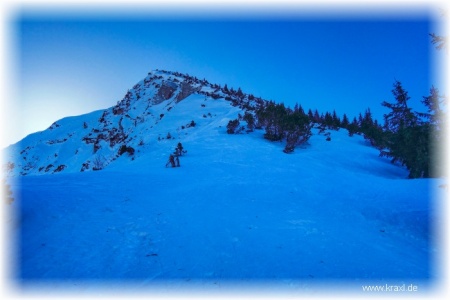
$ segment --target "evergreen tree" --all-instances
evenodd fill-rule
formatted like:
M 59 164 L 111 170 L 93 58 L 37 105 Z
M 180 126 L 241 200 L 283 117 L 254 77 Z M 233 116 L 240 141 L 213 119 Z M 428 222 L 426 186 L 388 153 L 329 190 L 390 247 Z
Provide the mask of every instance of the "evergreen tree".
M 224 92 L 222 93 L 229 94 L 230 93 L 228 87 L 226 83 L 222 90 Z
M 448 51 L 447 42 L 447 37 L 434 34 L 435 33 L 431 33 L 430 35 L 432 39 L 432 43 L 435 45 L 436 49 L 441 50 L 445 50 L 446 52 Z
M 358 125 L 359 129 L 360 129 L 364 121 L 364 120 L 361 113 L 359 113 L 358 118 Z
M 325 125 L 325 117 L 324 113 L 321 113 L 320 116 L 319 120 L 320 120 L 318 123 Z
M 301 144 L 305 142 L 310 138 L 311 134 L 311 124 L 308 116 L 301 110 L 288 114 L 283 121 L 283 129 L 285 133 L 287 143 L 284 150 L 285 153 L 289 153 L 293 151 L 296 145 Z
M 341 127 L 347 129 L 349 124 L 349 121 L 347 115 L 344 113 L 341 123 Z
M 358 133 L 359 127 L 358 121 L 357 120 L 355 116 L 354 118 L 350 124 L 349 124 L 347 128 L 349 133 L 349 136 L 353 136 L 356 133 Z
M 406 128 L 414 126 L 417 122 L 417 118 L 410 108 L 408 107 L 407 103 L 410 98 L 407 93 L 403 88 L 400 81 L 395 81 L 394 88 L 392 92 L 396 101 L 395 103 L 390 103 L 383 101 L 382 105 L 390 109 L 392 111 L 384 115 L 385 125 L 385 130 L 389 131 L 394 133 Z
M 316 123 L 321 123 L 321 116 L 320 116 L 318 111 L 317 108 L 314 112 L 313 122 Z
M 286 138 L 287 145 L 284 152 L 289 153 L 294 150 L 295 146 L 307 141 L 311 134 L 311 124 L 307 115 L 302 110 L 294 111 L 284 106 L 284 104 L 276 104 L 271 101 L 259 107 L 256 111 L 256 116 L 259 124 L 265 127 L 265 131 L 264 138 L 273 141 L 280 141 Z
M 324 121 L 323 123 L 326 127 L 330 129 L 331 128 L 333 127 L 333 119 L 332 115 L 328 112 L 326 112 L 324 117 Z
M 423 123 L 419 122 L 417 115 L 412 112 L 407 103 L 410 98 L 399 81 L 395 81 L 392 92 L 396 101 L 393 103 L 383 102 L 382 105 L 390 109 L 390 113 L 384 115 L 385 123 L 384 127 L 385 131 L 385 147 L 379 155 L 389 157 L 393 163 L 397 162 L 405 166 L 409 171 L 409 178 L 430 177 L 430 161 L 431 157 L 429 151 L 429 141 L 430 123 Z
M 228 124 L 227 125 L 227 133 L 230 134 L 234 134 L 236 133 L 236 129 L 239 127 L 240 123 L 238 119 L 234 119 L 236 120 L 230 120 Z
M 243 98 L 244 96 L 244 95 L 240 87 L 239 86 L 237 93 L 236 94 L 239 98 Z
M 308 112 L 308 116 L 311 122 L 314 122 L 314 115 L 311 109 L 309 109 Z
M 445 122 L 445 113 L 442 108 L 445 103 L 445 98 L 439 94 L 439 90 L 433 86 L 430 90 L 430 95 L 426 97 L 423 97 L 422 103 L 426 106 L 428 112 L 424 113 L 417 113 L 418 116 L 428 120 L 430 124 L 436 127 L 436 130 L 443 130 L 445 127 L 444 120 Z
M 422 132 L 428 133 L 429 161 L 429 176 L 434 177 L 441 176 L 445 174 L 446 167 L 442 155 L 443 155 L 441 147 L 445 142 L 446 116 L 445 112 L 442 107 L 445 105 L 445 98 L 439 94 L 439 90 L 432 86 L 429 96 L 423 98 L 422 102 L 428 110 L 424 113 L 417 113 L 418 117 L 423 119 L 419 121 L 421 127 L 424 127 Z
M 338 118 L 337 114 L 335 110 L 333 110 L 332 119 L 332 128 L 336 130 L 341 126 L 341 121 L 339 117 Z
M 253 115 L 247 112 L 245 112 L 243 119 L 243 120 L 247 122 L 247 126 L 250 131 L 253 131 L 255 127 L 255 120 Z

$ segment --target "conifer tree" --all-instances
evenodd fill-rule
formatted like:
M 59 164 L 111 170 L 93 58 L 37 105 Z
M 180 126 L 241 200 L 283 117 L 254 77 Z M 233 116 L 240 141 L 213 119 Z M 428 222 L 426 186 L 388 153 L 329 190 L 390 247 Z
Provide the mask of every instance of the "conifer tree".
M 337 114 L 335 110 L 333 110 L 332 119 L 332 128 L 336 130 L 337 129 L 341 126 L 341 122 L 339 116 L 338 118 Z
M 330 129 L 331 128 L 333 127 L 333 119 L 332 115 L 328 112 L 326 112 L 324 117 L 324 121 L 323 123 L 326 127 Z
M 258 122 L 258 124 L 265 127 L 265 131 L 264 138 L 273 141 L 279 141 L 286 139 L 287 144 L 285 148 L 284 152 L 289 153 L 293 151 L 296 145 L 298 145 L 308 140 L 311 134 L 311 123 L 308 117 L 304 112 L 305 111 L 299 109 L 295 111 L 285 107 L 284 104 L 276 104 L 271 101 L 259 107 L 256 111 L 256 115 Z
M 227 133 L 230 134 L 235 134 L 238 127 L 239 127 L 240 123 L 238 119 L 233 119 L 235 120 L 230 120 L 227 125 Z
M 343 118 L 342 116 L 341 127 L 347 129 L 349 124 L 349 121 L 347 116 L 344 112 Z
M 315 123 L 319 123 L 321 122 L 321 118 L 317 109 L 314 111 L 314 113 L 313 122 Z
M 358 133 L 359 127 L 358 121 L 357 120 L 355 116 L 354 118 L 350 124 L 349 123 L 347 130 L 348 128 L 349 136 L 353 136 L 356 133 Z
M 392 110 L 387 114 L 384 115 L 385 125 L 385 130 L 392 132 L 397 132 L 405 128 L 411 127 L 415 125 L 417 121 L 417 119 L 415 115 L 409 107 L 407 103 L 410 98 L 408 95 L 407 91 L 405 91 L 399 81 L 395 81 L 394 88 L 392 92 L 396 102 L 390 103 L 383 101 L 382 105 Z
M 253 131 L 255 127 L 255 120 L 253 115 L 247 112 L 246 111 L 243 117 L 243 120 L 247 122 L 247 126 L 250 131 Z
M 423 98 L 422 102 L 428 110 L 424 113 L 417 113 L 418 117 L 424 119 L 420 121 L 420 126 L 424 127 L 423 131 L 428 132 L 429 162 L 430 166 L 429 167 L 430 177 L 437 177 L 445 174 L 446 167 L 442 155 L 443 155 L 441 147 L 445 143 L 446 119 L 446 114 L 442 106 L 445 106 L 445 98 L 439 94 L 439 90 L 433 86 L 430 90 L 430 95 Z
M 223 93 L 228 94 L 230 93 L 228 87 L 226 83 L 223 88 Z
M 311 122 L 314 122 L 314 115 L 311 109 L 309 109 L 308 112 L 308 116 Z
M 244 95 L 240 87 L 239 86 L 237 93 L 236 94 L 239 98 L 243 98 L 244 96 Z
M 430 123 L 426 123 L 420 124 L 417 115 L 412 112 L 407 103 L 410 98 L 399 81 L 395 81 L 392 92 L 396 101 L 393 103 L 383 102 L 382 105 L 390 109 L 389 113 L 384 115 L 385 123 L 384 127 L 385 131 L 385 147 L 379 155 L 389 157 L 393 163 L 397 162 L 405 166 L 409 171 L 409 178 L 430 177 L 430 166 L 429 139 Z

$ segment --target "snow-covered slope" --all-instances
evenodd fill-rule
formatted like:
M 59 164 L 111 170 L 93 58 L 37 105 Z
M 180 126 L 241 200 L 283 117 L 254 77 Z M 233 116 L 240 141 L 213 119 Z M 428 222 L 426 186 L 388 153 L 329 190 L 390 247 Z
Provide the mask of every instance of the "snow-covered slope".
M 18 213 L 7 219 L 15 238 L 13 276 L 21 285 L 35 283 L 42 287 L 84 287 L 90 284 L 112 287 L 118 280 L 149 291 L 160 288 L 177 292 L 187 287 L 208 287 L 221 292 L 230 287 L 323 292 L 329 285 L 347 287 L 350 292 L 361 292 L 362 284 L 415 284 L 423 292 L 440 278 L 438 259 L 442 253 L 435 230 L 441 222 L 439 188 L 443 180 L 431 179 L 406 180 L 407 171 L 383 158 L 360 136 L 349 137 L 346 130 L 330 131 L 331 142 L 315 128 L 309 142 L 289 156 L 281 151 L 285 145 L 264 140 L 262 131 L 232 135 L 226 134 L 226 124 L 252 102 L 240 104 L 203 94 L 198 91 L 227 96 L 204 83 L 190 84 L 192 89 L 201 89 L 180 100 L 181 85 L 160 103 L 161 88 L 138 89 L 147 84 L 146 79 L 134 88 L 124 100 L 111 109 L 58 121 L 49 130 L 32 135 L 11 149 L 20 149 L 22 144 L 30 147 L 23 153 L 29 162 L 35 156 L 35 167 L 24 169 L 23 163 L 17 164 L 10 174 L 28 173 L 10 181 L 15 200 L 10 206 Z M 168 157 L 179 141 L 188 152 L 180 158 L 181 168 L 165 168 Z M 92 164 L 81 173 L 82 164 L 95 159 L 95 155 L 103 155 L 105 163 L 102 171 L 92 172 Z M 154 83 L 162 84 L 175 74 L 158 72 L 149 75 Z M 62 173 L 49 168 L 47 176 L 40 166 L 66 164 Z M 134 154 L 116 155 L 121 144 L 135 148 Z M 93 154 L 95 143 L 100 148 Z
M 191 76 L 174 72 L 162 71 L 152 71 L 146 78 L 135 85 L 116 106 L 76 117 L 69 117 L 56 121 L 46 130 L 32 134 L 4 150 L 5 164 L 4 168 L 9 175 L 52 174 L 60 172 L 76 172 L 103 169 L 114 163 L 119 157 L 125 154 L 129 160 L 139 159 L 142 146 L 149 148 L 158 147 L 158 142 L 167 139 L 168 135 L 173 139 L 179 139 L 202 130 L 207 130 L 213 126 L 226 126 L 230 118 L 236 118 L 238 113 L 243 111 L 238 106 L 255 105 L 256 101 L 250 101 L 247 96 L 241 98 L 224 91 L 218 86 Z M 120 151 L 121 147 L 125 149 L 134 149 L 127 152 Z

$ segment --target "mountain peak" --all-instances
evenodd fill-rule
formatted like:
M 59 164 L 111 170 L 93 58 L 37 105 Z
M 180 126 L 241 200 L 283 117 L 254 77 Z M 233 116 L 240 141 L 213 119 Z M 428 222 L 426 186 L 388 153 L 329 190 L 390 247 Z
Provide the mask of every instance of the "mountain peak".
M 134 85 L 117 104 L 104 110 L 95 111 L 81 116 L 64 118 L 55 122 L 46 130 L 32 134 L 6 149 L 6 173 L 11 175 L 46 174 L 55 173 L 100 170 L 124 156 L 129 160 L 136 160 L 145 150 L 140 149 L 167 139 L 183 140 L 190 133 L 196 132 L 195 124 L 201 124 L 208 127 L 215 126 L 224 127 L 230 119 L 257 105 L 257 101 L 264 101 L 238 91 L 210 83 L 205 79 L 201 80 L 187 74 L 162 70 L 156 70 L 148 73 L 146 77 Z M 122 148 L 133 149 L 134 154 L 124 155 Z M 179 107 L 181 102 L 187 102 L 182 109 Z M 214 109 L 214 114 L 207 109 Z

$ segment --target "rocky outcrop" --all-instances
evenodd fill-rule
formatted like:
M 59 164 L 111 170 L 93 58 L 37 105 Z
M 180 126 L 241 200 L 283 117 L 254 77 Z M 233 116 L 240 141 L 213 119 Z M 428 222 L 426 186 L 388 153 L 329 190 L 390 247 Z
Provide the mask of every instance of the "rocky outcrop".
M 178 87 L 176 83 L 171 81 L 163 81 L 157 93 L 154 97 L 153 102 L 153 104 L 158 104 L 172 97 L 177 88 Z
M 179 102 L 186 98 L 190 95 L 201 90 L 201 86 L 195 88 L 190 84 L 186 82 L 181 82 L 180 85 L 181 90 L 178 94 L 176 98 L 176 101 Z

